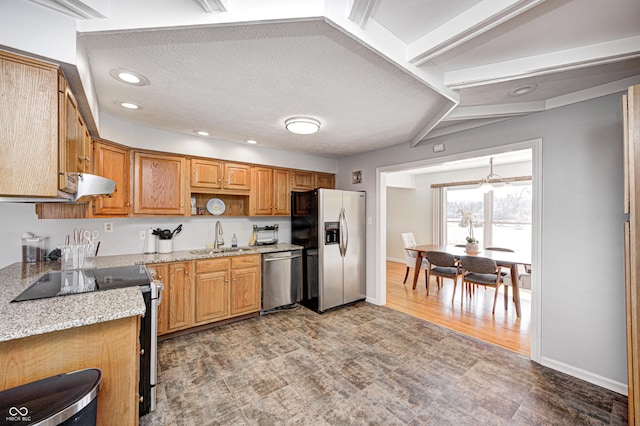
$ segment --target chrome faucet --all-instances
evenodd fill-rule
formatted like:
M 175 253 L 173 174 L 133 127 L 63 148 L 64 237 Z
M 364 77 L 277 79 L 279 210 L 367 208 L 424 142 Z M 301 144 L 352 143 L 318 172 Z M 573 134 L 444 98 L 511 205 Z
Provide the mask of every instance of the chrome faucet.
M 223 232 L 222 225 L 219 219 L 216 223 L 215 228 L 215 232 L 214 249 L 216 249 L 224 245 L 224 239 L 222 238 Z

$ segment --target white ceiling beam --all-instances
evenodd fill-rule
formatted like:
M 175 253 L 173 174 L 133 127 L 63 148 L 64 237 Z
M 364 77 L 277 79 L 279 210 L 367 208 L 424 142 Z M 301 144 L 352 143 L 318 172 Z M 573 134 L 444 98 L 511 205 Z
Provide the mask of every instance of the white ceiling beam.
M 436 113 L 431 117 L 428 120 L 423 126 L 410 141 L 410 145 L 412 148 L 417 146 L 421 141 L 425 139 L 429 132 L 434 128 L 446 117 L 456 108 L 457 103 L 452 102 L 449 100 L 444 100 L 442 105 Z
M 415 65 L 419 65 L 499 25 L 544 2 L 544 0 L 485 0 L 408 45 L 407 54 L 408 61 Z
M 369 18 L 374 5 L 377 0 L 353 0 L 350 13 L 348 17 L 350 20 L 358 25 L 363 29 L 364 29 Z
M 225 5 L 226 0 L 192 0 L 203 8 L 205 12 L 209 13 L 218 12 L 226 12 L 227 10 L 226 3 Z
M 98 10 L 90 6 L 86 3 L 80 0 L 28 0 L 34 3 L 43 6 L 61 13 L 76 19 L 96 19 L 105 18 L 105 15 Z
M 545 101 L 530 101 L 532 102 L 509 103 L 505 104 L 470 106 L 459 106 L 446 117 L 445 121 L 454 121 L 476 119 L 511 117 L 539 112 L 545 110 Z
M 496 63 L 447 72 L 445 73 L 444 82 L 446 86 L 454 90 L 485 85 L 571 70 L 633 59 L 640 57 L 640 35 L 627 38 L 543 54 Z

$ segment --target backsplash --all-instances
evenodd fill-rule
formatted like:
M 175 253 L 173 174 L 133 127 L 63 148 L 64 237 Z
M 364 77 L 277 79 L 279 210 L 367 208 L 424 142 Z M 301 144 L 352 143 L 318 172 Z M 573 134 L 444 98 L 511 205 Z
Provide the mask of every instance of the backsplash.
M 35 204 L 20 204 L 0 203 L 0 216 L 2 223 L 0 230 L 0 268 L 22 260 L 21 245 L 21 237 L 24 232 L 31 232 L 37 235 L 49 236 L 47 251 L 49 252 L 57 246 L 62 245 L 67 234 L 73 238 L 73 228 L 81 228 L 91 231 L 99 231 L 100 255 L 112 255 L 134 253 L 143 253 L 145 241 L 140 239 L 140 231 L 144 231 L 148 228 L 175 229 L 179 224 L 183 225 L 181 233 L 174 238 L 173 251 L 204 248 L 210 229 L 214 228 L 217 220 L 221 221 L 223 227 L 225 246 L 230 246 L 233 234 L 236 234 L 239 246 L 247 245 L 251 236 L 253 223 L 259 226 L 279 224 L 279 241 L 283 243 L 291 243 L 291 229 L 289 217 L 231 217 L 227 216 L 213 217 L 167 217 L 87 219 L 38 220 L 35 211 Z M 109 233 L 104 232 L 104 222 L 113 222 L 113 231 Z

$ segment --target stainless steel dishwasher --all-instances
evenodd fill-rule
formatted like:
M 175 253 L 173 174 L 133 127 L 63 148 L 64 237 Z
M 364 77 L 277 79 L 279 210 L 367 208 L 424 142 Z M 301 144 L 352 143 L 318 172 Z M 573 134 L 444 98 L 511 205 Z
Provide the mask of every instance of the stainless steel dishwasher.
M 302 300 L 302 250 L 294 250 L 281 252 L 267 253 L 262 255 L 262 311 L 266 311 L 295 304 Z

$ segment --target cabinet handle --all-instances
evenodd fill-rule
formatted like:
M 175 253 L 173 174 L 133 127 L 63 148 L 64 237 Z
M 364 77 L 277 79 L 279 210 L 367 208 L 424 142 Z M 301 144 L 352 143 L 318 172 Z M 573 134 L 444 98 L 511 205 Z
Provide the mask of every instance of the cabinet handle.
M 144 355 L 145 351 L 144 348 L 141 348 L 140 350 L 140 354 L 141 356 Z
M 189 272 L 187 269 L 185 272 L 185 275 L 188 275 L 189 273 Z
M 86 157 L 83 159 L 87 162 L 90 162 L 90 158 Z

